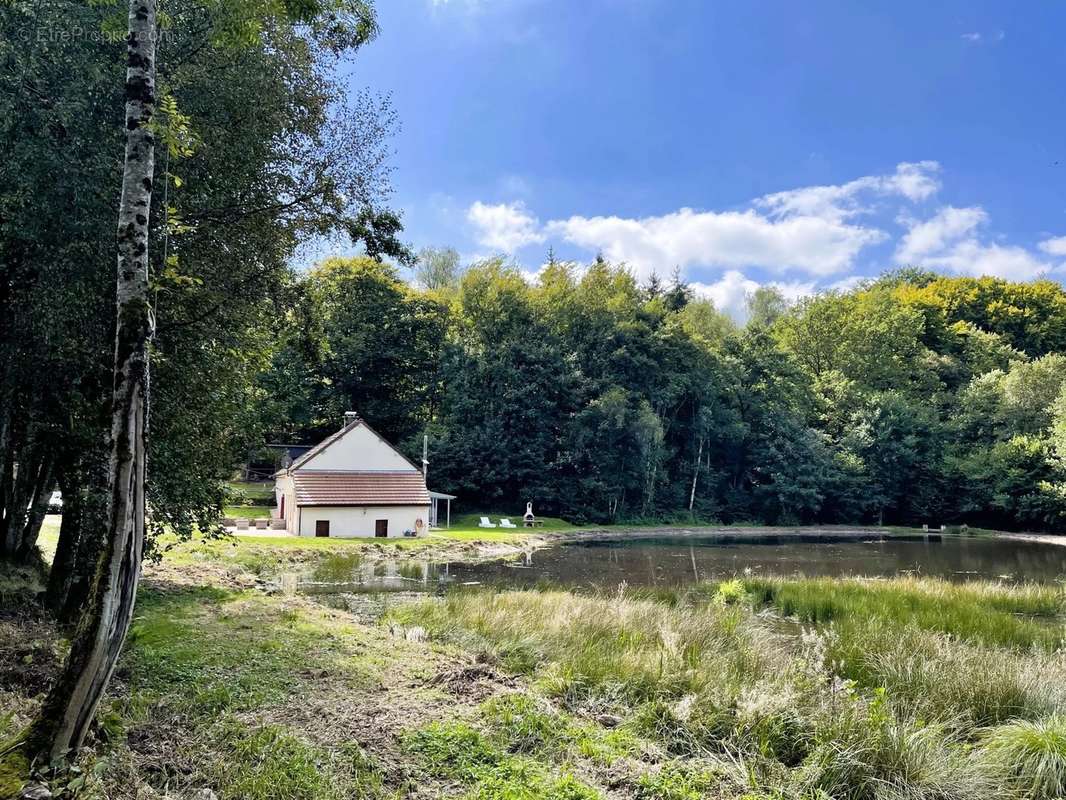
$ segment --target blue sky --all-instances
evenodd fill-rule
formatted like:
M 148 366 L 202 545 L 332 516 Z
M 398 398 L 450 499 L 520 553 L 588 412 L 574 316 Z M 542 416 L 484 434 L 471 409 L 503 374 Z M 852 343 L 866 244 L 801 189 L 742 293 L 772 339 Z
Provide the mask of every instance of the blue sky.
M 384 0 L 377 4 L 382 34 L 345 69 L 353 91 L 366 87 L 391 95 L 403 126 L 395 139 L 393 205 L 404 213 L 405 238 L 415 246 L 454 246 L 467 259 L 504 252 L 535 273 L 551 245 L 559 256 L 587 262 L 600 251 L 643 276 L 680 266 L 685 277 L 727 311 L 741 315 L 744 295 L 759 284 L 776 283 L 792 296 L 840 285 L 906 261 L 953 274 L 992 274 L 1017 279 L 1066 276 L 1066 3 L 688 2 L 684 0 Z

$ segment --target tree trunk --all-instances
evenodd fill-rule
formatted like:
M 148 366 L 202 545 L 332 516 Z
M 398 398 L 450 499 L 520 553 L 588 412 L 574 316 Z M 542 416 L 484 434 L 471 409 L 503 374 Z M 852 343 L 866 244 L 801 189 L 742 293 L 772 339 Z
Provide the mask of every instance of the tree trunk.
M 87 606 L 100 553 L 107 533 L 108 471 L 108 453 L 96 448 L 86 448 L 78 456 L 76 462 L 65 467 L 59 481 L 63 496 L 63 513 L 56 553 L 52 563 L 44 601 L 64 627 L 72 626 Z
M 98 495 L 87 489 L 81 492 L 77 535 L 77 549 L 72 569 L 65 576 L 61 573 L 56 576 L 57 592 L 54 602 L 49 597 L 50 605 L 55 611 L 59 622 L 65 626 L 73 626 L 88 604 L 101 552 L 107 538 L 107 488 L 105 483 Z M 54 588 L 50 581 L 49 592 Z
M 47 458 L 41 466 L 33 484 L 30 494 L 30 502 L 22 528 L 19 547 L 15 555 L 19 561 L 26 562 L 40 558 L 37 546 L 37 540 L 56 485 L 52 458 Z
M 87 608 L 81 618 L 64 668 L 44 703 L 27 736 L 26 749 L 31 757 L 64 758 L 81 746 L 115 666 L 131 620 L 140 572 L 144 541 L 145 399 L 148 343 L 151 331 L 148 297 L 148 223 L 154 164 L 154 138 L 149 126 L 155 103 L 155 0 L 129 0 L 125 119 L 127 136 L 117 235 L 118 250 L 116 308 L 117 314 L 109 475 L 108 530 Z
M 75 572 L 82 533 L 82 513 L 81 492 L 71 481 L 61 480 L 60 485 L 63 496 L 63 512 L 56 551 L 49 573 L 49 579 L 45 595 L 45 602 L 57 615 L 65 604 Z
M 697 483 L 702 457 L 704 439 L 701 435 L 699 439 L 699 445 L 692 482 L 688 510 L 692 513 L 694 506 L 694 501 L 696 493 Z
M 37 555 L 36 543 L 54 486 L 53 460 L 42 445 L 25 445 L 16 448 L 9 442 L 10 450 L 2 454 L 3 507 L 0 513 L 0 557 L 22 562 L 32 561 Z

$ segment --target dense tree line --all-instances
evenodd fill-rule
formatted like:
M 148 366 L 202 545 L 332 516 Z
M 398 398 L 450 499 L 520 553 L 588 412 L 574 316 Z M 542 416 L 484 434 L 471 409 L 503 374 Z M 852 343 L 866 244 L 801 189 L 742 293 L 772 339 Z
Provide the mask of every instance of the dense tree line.
M 1014 283 L 991 278 L 950 278 L 913 270 L 896 271 L 848 292 L 827 292 L 790 305 L 773 289 L 763 288 L 750 298 L 750 322 L 739 328 L 679 280 L 639 283 L 624 267 L 599 260 L 584 267 L 552 260 L 533 283 L 499 258 L 459 270 L 454 250 L 424 253 L 410 285 L 390 266 L 361 258 L 328 260 L 303 278 L 272 366 L 259 381 L 272 400 L 273 433 L 313 442 L 333 429 L 343 409 L 355 408 L 414 456 L 428 433 L 433 487 L 458 494 L 467 508 L 520 509 L 529 498 L 542 510 L 579 520 L 692 519 L 778 523 L 965 523 L 1006 528 L 1063 529 L 1066 513 L 1066 292 L 1055 282 Z

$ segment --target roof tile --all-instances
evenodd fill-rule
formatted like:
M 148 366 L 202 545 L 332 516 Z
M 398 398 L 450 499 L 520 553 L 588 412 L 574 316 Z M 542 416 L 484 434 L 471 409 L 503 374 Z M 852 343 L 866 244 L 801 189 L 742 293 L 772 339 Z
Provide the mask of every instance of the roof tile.
M 430 499 L 422 473 L 415 471 L 365 472 L 318 472 L 305 469 L 292 473 L 297 505 L 361 505 L 366 506 L 389 505 L 430 505 Z

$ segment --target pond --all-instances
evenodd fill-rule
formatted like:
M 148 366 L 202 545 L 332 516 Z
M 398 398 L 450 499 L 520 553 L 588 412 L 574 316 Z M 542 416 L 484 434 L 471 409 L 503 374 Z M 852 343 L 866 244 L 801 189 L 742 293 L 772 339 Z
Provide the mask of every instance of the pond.
M 611 590 L 623 582 L 630 586 L 673 586 L 740 575 L 874 576 L 921 575 L 957 580 L 980 579 L 1050 582 L 1066 575 L 1066 547 L 1040 542 L 969 536 L 894 537 L 794 535 L 761 535 L 697 534 L 598 539 L 561 543 L 530 552 L 520 559 L 473 563 L 426 561 L 366 561 L 358 554 L 340 555 L 323 561 L 313 572 L 296 577 L 299 589 L 310 594 L 378 590 L 435 591 L 454 585 L 486 585 L 520 587 L 542 584 Z

